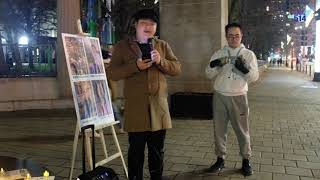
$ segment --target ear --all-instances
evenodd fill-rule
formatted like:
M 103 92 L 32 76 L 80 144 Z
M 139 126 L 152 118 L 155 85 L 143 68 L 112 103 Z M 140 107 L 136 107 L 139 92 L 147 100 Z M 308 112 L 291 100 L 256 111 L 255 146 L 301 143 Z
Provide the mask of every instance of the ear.
M 137 20 L 134 24 L 135 30 L 137 28 L 138 24 Z

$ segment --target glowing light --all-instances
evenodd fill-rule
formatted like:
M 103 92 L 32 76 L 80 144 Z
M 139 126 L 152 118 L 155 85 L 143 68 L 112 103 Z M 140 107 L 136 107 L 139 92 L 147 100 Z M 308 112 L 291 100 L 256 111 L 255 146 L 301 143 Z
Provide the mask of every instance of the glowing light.
M 49 172 L 48 171 L 44 171 L 43 176 L 45 177 L 49 177 Z
M 24 36 L 23 36 L 19 38 L 19 42 L 17 42 L 21 45 L 27 45 L 29 41 L 28 37 Z
M 292 39 L 290 35 L 287 35 L 287 45 L 290 43 L 291 39 Z
M 292 14 L 288 14 L 287 18 L 288 16 L 288 19 L 294 19 L 294 15 Z

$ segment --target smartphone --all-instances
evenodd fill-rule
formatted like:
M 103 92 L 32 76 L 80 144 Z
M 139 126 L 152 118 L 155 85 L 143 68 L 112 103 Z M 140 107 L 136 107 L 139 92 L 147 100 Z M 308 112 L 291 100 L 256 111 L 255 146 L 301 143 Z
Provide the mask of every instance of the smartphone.
M 150 53 L 144 54 L 142 56 L 142 60 L 146 60 L 147 59 L 151 60 L 151 51 Z
M 146 52 L 142 54 L 142 60 L 146 60 L 147 59 L 151 60 L 151 52 L 152 50 L 150 46 L 146 46 L 148 47 L 144 47 L 147 48 L 142 52 Z

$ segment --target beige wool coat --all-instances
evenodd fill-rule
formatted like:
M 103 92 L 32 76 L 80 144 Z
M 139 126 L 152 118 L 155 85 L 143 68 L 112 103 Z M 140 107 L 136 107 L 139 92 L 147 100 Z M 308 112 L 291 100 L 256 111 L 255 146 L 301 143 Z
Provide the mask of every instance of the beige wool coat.
M 113 50 L 111 62 L 108 72 L 108 77 L 114 80 L 119 80 L 124 79 L 124 96 L 125 100 L 124 121 L 124 130 L 128 132 L 133 132 L 156 131 L 164 129 L 172 128 L 171 119 L 168 106 L 167 97 L 167 86 L 166 75 L 175 76 L 181 74 L 181 65 L 177 58 L 173 53 L 168 43 L 159 39 L 155 39 L 154 48 L 159 51 L 161 57 L 161 61 L 159 65 L 154 64 L 146 70 L 140 71 L 136 64 L 137 59 L 141 58 L 142 54 L 136 41 L 132 38 L 128 38 L 117 43 Z

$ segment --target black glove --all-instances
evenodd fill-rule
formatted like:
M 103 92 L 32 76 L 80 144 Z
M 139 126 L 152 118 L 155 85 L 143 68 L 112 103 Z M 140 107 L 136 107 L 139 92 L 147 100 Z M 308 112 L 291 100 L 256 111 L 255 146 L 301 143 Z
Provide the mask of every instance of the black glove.
M 213 68 L 217 66 L 220 66 L 221 68 L 222 64 L 220 59 L 217 59 L 210 62 L 210 67 Z
M 235 62 L 235 65 L 234 66 L 240 71 L 244 74 L 247 74 L 249 72 L 248 68 L 246 68 L 244 64 L 243 59 L 238 57 Z

